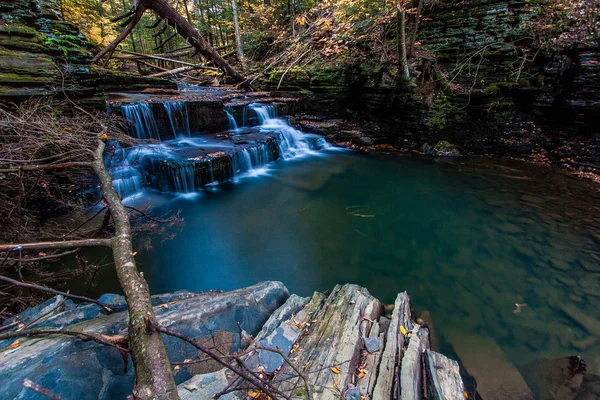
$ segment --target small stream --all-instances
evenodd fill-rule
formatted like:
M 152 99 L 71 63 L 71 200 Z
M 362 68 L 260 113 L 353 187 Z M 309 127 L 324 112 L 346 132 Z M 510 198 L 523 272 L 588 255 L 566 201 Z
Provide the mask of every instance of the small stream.
M 480 157 L 467 160 L 440 160 L 398 155 L 365 155 L 329 147 L 311 135 L 305 136 L 278 117 L 271 106 L 252 106 L 261 123 L 244 134 L 277 135 L 281 157 L 273 162 L 256 150 L 244 150 L 234 157 L 237 168 L 232 179 L 200 187 L 188 181 L 176 186 L 178 193 L 133 183 L 123 189 L 137 194 L 126 200 L 137 207 L 152 206 L 155 216 L 180 209 L 186 225 L 170 240 L 150 235 L 137 238 L 138 263 L 153 293 L 241 288 L 263 280 L 280 280 L 294 293 L 306 296 L 333 288 L 334 284 L 352 282 L 367 287 L 373 295 L 391 304 L 399 291 L 408 291 L 418 315 L 423 310 L 430 311 L 443 351 L 452 357 L 452 344 L 463 336 L 476 335 L 491 338 L 518 368 L 535 359 L 580 355 L 588 362 L 588 370 L 597 374 L 600 367 L 600 194 L 597 186 L 559 173 L 547 167 Z M 119 291 L 114 271 L 104 268 L 91 295 Z M 161 144 L 172 154 L 186 140 L 194 145 L 186 131 L 182 137 L 176 136 L 175 140 Z M 240 129 L 233 117 L 228 119 L 233 132 Z M 153 249 L 145 250 L 141 244 L 150 239 Z M 107 255 L 91 252 L 90 256 L 99 259 Z

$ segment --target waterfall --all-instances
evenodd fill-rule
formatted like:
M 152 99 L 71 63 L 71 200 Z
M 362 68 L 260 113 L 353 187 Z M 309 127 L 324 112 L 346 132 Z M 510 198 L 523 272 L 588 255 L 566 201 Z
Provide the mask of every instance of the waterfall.
M 141 102 L 137 103 L 124 105 L 121 107 L 123 114 L 127 121 L 128 134 L 139 139 L 155 139 L 160 140 L 158 129 L 154 115 L 150 106 L 147 102 Z
M 189 112 L 185 101 L 169 101 L 163 103 L 170 125 L 176 140 L 166 140 L 158 144 L 145 142 L 128 148 L 121 148 L 115 142 L 115 151 L 107 151 L 105 161 L 117 192 L 123 197 L 132 196 L 147 187 L 162 191 L 183 194 L 194 194 L 204 186 L 218 185 L 217 180 L 262 175 L 269 169 L 264 167 L 278 158 L 288 159 L 314 153 L 314 151 L 330 146 L 319 135 L 305 134 L 291 126 L 287 120 L 278 116 L 278 107 L 272 104 L 268 105 L 253 103 L 243 107 L 241 117 L 243 125 L 238 125 L 235 115 L 240 111 L 229 106 L 223 107 L 229 121 L 229 135 L 203 135 L 192 137 L 190 130 Z M 160 140 L 157 123 L 149 103 L 144 102 L 121 106 L 123 114 L 127 119 L 130 134 L 141 139 L 153 138 Z M 242 126 L 249 129 L 237 129 Z M 163 137 L 169 136 L 163 132 Z M 224 153 L 213 157 L 217 153 Z
M 260 125 L 264 125 L 271 120 L 275 120 L 278 116 L 278 111 L 276 105 L 272 105 L 266 106 L 258 104 L 252 104 L 248 106 L 256 113 L 259 120 Z M 283 120 L 277 119 L 277 121 L 283 122 Z
M 328 146 L 325 140 L 315 135 L 304 134 L 290 125 L 286 120 L 278 117 L 277 105 L 271 105 L 267 106 L 259 104 L 252 104 L 247 106 L 254 111 L 260 123 L 261 130 L 271 132 L 276 135 L 281 156 L 287 158 L 309 153 L 313 150 L 324 148 Z M 322 139 L 319 142 L 316 138 Z
M 261 144 L 257 146 L 244 148 L 238 151 L 233 153 L 233 167 L 234 175 L 239 173 L 246 172 L 254 168 L 266 165 L 273 160 L 267 144 Z
M 174 191 L 180 193 L 191 193 L 195 192 L 195 169 L 193 164 L 188 162 L 183 162 L 174 167 L 168 169 L 169 179 L 168 179 Z
M 105 165 L 112 179 L 113 185 L 118 194 L 123 198 L 138 193 L 142 188 L 142 176 L 139 170 L 132 165 L 133 164 L 130 156 L 127 151 L 120 146 L 118 142 L 111 142 L 111 146 L 114 147 L 114 151 L 104 159 Z
M 226 106 L 225 105 L 224 110 L 227 115 L 228 119 L 228 126 L 229 130 L 236 131 L 238 130 L 238 127 L 237 122 L 235 118 L 232 113 L 233 111 L 230 106 Z
M 188 111 L 187 106 L 185 101 L 171 101 L 163 103 L 169 118 L 170 122 L 175 138 L 189 137 L 191 136 L 190 129 Z

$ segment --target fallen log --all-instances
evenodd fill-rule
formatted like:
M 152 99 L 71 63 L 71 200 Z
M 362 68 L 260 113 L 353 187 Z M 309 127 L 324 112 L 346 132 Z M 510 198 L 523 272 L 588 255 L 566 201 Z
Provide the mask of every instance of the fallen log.
M 188 72 L 199 69 L 210 70 L 215 71 L 219 71 L 219 69 L 214 67 L 209 67 L 201 65 L 194 66 L 188 66 L 165 71 L 155 74 L 147 75 L 147 77 L 152 78 L 161 78 L 166 76 L 175 75 L 182 73 Z
M 141 0 L 132 2 L 136 8 L 134 17 L 123 32 L 110 44 L 102 50 L 93 58 L 93 62 L 97 62 L 100 59 L 105 56 L 109 59 L 116 48 L 131 32 L 138 23 L 146 9 L 152 10 L 157 15 L 159 19 L 164 21 L 166 26 L 170 26 L 190 44 L 198 53 L 215 64 L 218 68 L 237 82 L 246 90 L 253 90 L 252 84 L 247 80 L 236 70 L 208 43 L 192 25 L 169 4 L 168 0 Z
M 152 55 L 146 55 L 139 53 L 128 51 L 123 51 L 123 53 L 130 54 L 136 56 L 144 57 L 146 58 L 153 59 L 170 62 L 183 65 L 190 67 L 197 67 L 200 65 L 177 60 L 176 60 L 164 57 Z M 212 68 L 217 70 L 219 70 L 216 68 Z

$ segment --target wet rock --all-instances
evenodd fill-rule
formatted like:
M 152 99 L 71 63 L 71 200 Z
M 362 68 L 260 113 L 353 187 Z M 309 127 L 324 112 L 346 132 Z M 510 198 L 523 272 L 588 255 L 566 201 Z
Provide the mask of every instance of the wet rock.
M 431 154 L 437 157 L 457 157 L 461 155 L 460 151 L 458 146 L 452 144 L 446 141 L 439 141 L 432 150 Z
M 365 346 L 366 350 L 370 353 L 372 353 L 376 352 L 380 350 L 380 340 L 377 336 L 373 338 L 366 338 L 365 341 Z
M 419 148 L 419 151 L 423 154 L 427 155 L 431 155 L 433 151 L 434 148 L 435 147 L 426 142 Z
M 436 375 L 437 389 L 430 387 L 434 380 L 424 379 L 422 354 L 429 349 L 429 330 L 411 322 L 410 303 L 407 293 L 398 294 L 391 321 L 382 316 L 383 308 L 380 302 L 372 297 L 366 289 L 353 285 L 336 286 L 328 297 L 316 292 L 302 310 L 273 329 L 272 323 L 258 335 L 256 342 L 274 347 L 283 342 L 285 347 L 280 347 L 285 353 L 293 351 L 289 356 L 293 363 L 302 370 L 316 399 L 360 399 L 373 400 L 393 398 L 402 399 L 421 399 L 422 392 L 447 394 L 447 398 L 457 398 L 458 393 L 462 394 L 462 381 L 458 372 L 458 364 L 447 359 L 441 355 L 435 354 L 436 365 L 431 369 Z M 273 358 L 263 349 L 252 350 L 253 343 L 242 357 L 245 364 L 251 369 L 273 373 L 272 384 L 295 400 L 306 399 L 304 384 L 292 367 L 279 358 Z M 179 394 L 186 400 L 200 400 L 219 391 L 212 386 L 208 392 L 209 385 L 216 377 L 210 373 L 206 379 L 196 377 L 179 386 Z M 238 392 L 243 399 L 248 387 L 233 377 L 220 385 L 236 385 L 244 390 Z M 370 343 L 382 343 L 382 349 L 371 348 L 371 353 L 366 346 Z M 204 391 L 196 389 L 202 382 L 205 386 Z M 285 305 L 280 308 L 279 313 L 289 307 Z M 397 390 L 402 392 L 401 397 L 396 397 Z M 279 342 L 282 337 L 288 341 Z
M 415 324 L 406 350 L 402 358 L 400 377 L 401 400 L 421 400 L 423 396 L 422 355 L 428 346 L 426 341 L 422 340 L 420 333 L 421 331 L 421 326 Z
M 410 302 L 407 292 L 399 294 L 396 299 L 393 314 L 387 331 L 385 347 L 381 359 L 379 367 L 380 375 L 377 380 L 376 385 L 369 393 L 373 399 L 388 398 L 391 394 L 394 387 L 395 381 L 396 358 L 397 354 L 401 354 L 406 347 L 404 330 L 406 333 L 412 329 L 413 324 L 410 309 Z
M 427 327 L 429 331 L 429 335 L 430 347 L 433 351 L 439 352 L 439 340 L 437 336 L 435 328 L 433 324 L 433 319 L 429 311 L 424 310 L 421 314 L 417 322 Z
M 460 399 L 460 394 L 464 393 L 464 385 L 460 375 L 459 364 L 455 361 L 447 358 L 441 354 L 430 350 L 426 350 L 424 355 L 428 384 L 428 394 L 430 399 L 435 400 L 444 400 L 459 397 Z
M 181 400 L 211 399 L 215 395 L 223 390 L 228 384 L 227 370 L 223 370 L 225 369 L 205 374 L 197 375 L 179 386 L 178 394 Z M 229 393 L 219 398 L 226 400 L 232 400 L 239 398 L 233 393 Z
M 0 399 L 25 398 L 29 393 L 22 386 L 23 379 L 27 378 L 68 399 L 103 399 L 124 398 L 131 393 L 133 386 L 133 373 L 131 359 L 125 372 L 122 357 L 116 349 L 89 342 L 84 342 L 71 337 L 54 336 L 41 338 L 21 338 L 19 347 L 9 350 L 0 351 Z M 174 330 L 212 346 L 218 342 L 218 350 L 225 354 L 241 349 L 239 323 L 251 334 L 256 334 L 274 311 L 290 296 L 287 290 L 280 282 L 264 282 L 254 286 L 229 292 L 209 292 L 190 295 L 186 292 L 158 297 L 166 303 L 155 306 L 155 312 L 160 323 Z M 43 322 L 49 326 L 67 326 L 72 330 L 113 335 L 126 333 L 128 322 L 127 313 L 123 311 L 108 315 L 93 308 L 98 305 L 85 305 L 58 314 Z M 194 346 L 186 345 L 176 338 L 165 337 L 165 346 L 170 360 L 175 362 L 197 357 L 198 353 Z M 182 382 L 199 373 L 208 373 L 220 369 L 214 365 L 202 364 L 181 367 L 175 381 Z M 12 344 L 13 340 L 0 341 L 0 347 L 5 348 Z
M 342 130 L 338 135 L 338 141 L 346 142 L 350 142 L 357 145 L 362 146 L 369 146 L 375 143 L 374 139 L 364 134 L 364 132 L 358 130 L 352 131 L 346 130 Z
M 347 390 L 345 394 L 345 400 L 361 400 L 361 392 L 360 387 L 356 387 L 354 386 Z

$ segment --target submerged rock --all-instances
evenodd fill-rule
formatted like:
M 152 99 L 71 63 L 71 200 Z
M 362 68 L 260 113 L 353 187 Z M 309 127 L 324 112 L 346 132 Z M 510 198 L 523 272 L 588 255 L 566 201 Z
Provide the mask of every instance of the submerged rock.
M 530 372 L 531 377 L 530 384 L 538 400 L 574 400 L 581 388 L 586 370 L 586 364 L 580 357 L 574 356 L 552 360 L 538 360 L 528 364 L 525 368 Z
M 466 369 L 475 379 L 477 383 L 477 390 L 483 399 L 488 400 L 535 400 L 533 393 L 516 367 L 509 361 L 507 356 L 494 340 L 488 337 L 473 335 L 468 336 L 458 332 L 448 331 L 445 336 L 452 346 Z

